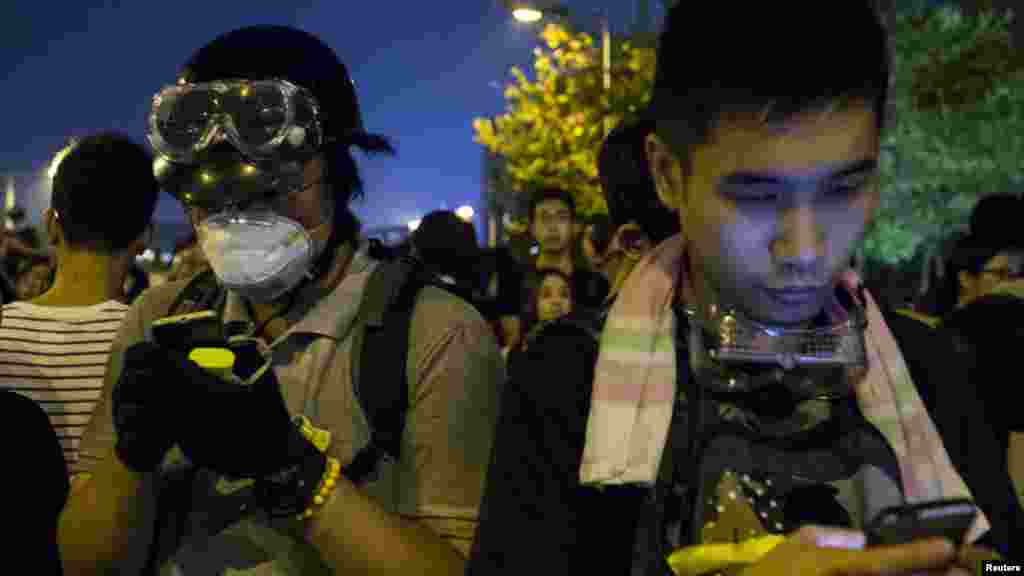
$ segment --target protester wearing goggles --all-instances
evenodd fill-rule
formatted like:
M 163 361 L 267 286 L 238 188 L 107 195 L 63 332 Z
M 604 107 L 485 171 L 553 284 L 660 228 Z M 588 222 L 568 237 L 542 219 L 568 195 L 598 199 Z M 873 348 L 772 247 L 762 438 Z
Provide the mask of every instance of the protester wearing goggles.
M 378 458 L 371 474 L 354 474 L 355 461 L 378 436 L 356 388 L 360 367 L 359 343 L 371 329 L 365 307 L 395 268 L 371 254 L 348 203 L 362 191 L 351 146 L 367 152 L 394 152 L 386 140 L 364 132 L 354 89 L 346 69 L 331 49 L 309 33 L 285 27 L 256 26 L 227 33 L 196 52 L 176 82 L 156 93 L 147 122 L 147 136 L 156 154 L 154 171 L 162 186 L 183 203 L 211 271 L 156 287 L 137 299 L 112 349 L 101 405 L 83 441 L 84 457 L 95 463 L 91 481 L 73 496 L 61 524 L 62 551 L 69 573 L 284 574 L 384 573 L 461 574 L 475 524 L 496 413 L 495 392 L 503 376 L 500 354 L 486 323 L 469 305 L 441 289 L 422 287 L 410 305 L 405 354 L 409 405 L 399 437 L 400 455 Z M 186 347 L 162 330 L 170 320 L 189 329 L 188 342 L 216 343 L 213 348 Z M 371 382 L 373 386 L 399 386 L 407 382 Z

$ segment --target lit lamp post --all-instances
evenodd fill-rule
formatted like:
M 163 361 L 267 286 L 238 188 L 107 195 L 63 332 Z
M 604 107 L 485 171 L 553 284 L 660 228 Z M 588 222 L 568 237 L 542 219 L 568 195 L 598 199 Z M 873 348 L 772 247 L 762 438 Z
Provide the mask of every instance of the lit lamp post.
M 605 13 L 599 11 L 598 15 L 601 23 L 602 51 L 603 88 L 610 101 L 611 97 L 611 38 L 609 20 Z M 569 7 L 562 5 L 541 9 L 524 3 L 519 3 L 512 9 L 512 15 L 517 21 L 525 23 L 535 23 L 543 19 L 546 13 L 567 17 L 569 13 Z M 604 114 L 604 129 L 605 135 L 612 130 L 610 114 Z
M 475 212 L 472 206 L 467 205 L 463 205 L 458 208 L 455 213 L 460 219 L 466 222 L 472 222 L 475 215 Z

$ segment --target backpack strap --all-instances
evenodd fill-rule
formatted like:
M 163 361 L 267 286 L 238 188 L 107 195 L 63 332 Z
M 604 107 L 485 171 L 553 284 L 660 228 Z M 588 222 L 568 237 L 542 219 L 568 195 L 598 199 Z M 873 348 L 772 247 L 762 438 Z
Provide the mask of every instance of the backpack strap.
M 193 486 L 198 473 L 193 467 L 174 472 L 161 487 L 157 495 L 154 532 L 146 563 L 141 574 L 147 576 L 157 574 L 160 566 L 179 546 L 183 540 L 191 504 Z M 192 277 L 175 298 L 164 316 L 170 316 L 213 308 L 220 309 L 224 301 L 225 292 L 220 285 L 212 269 L 207 269 Z M 165 524 L 173 529 L 170 533 L 165 529 Z
M 179 293 L 169 308 L 166 316 L 171 316 L 179 314 L 183 314 L 215 307 L 219 308 L 225 292 L 220 285 L 212 269 L 208 268 L 192 277 L 186 285 Z
M 353 380 L 356 397 L 369 422 L 371 433 L 370 442 L 357 452 L 352 462 L 342 472 L 353 482 L 358 484 L 372 477 L 377 471 L 379 463 L 385 456 L 396 460 L 400 457 L 401 444 L 408 404 L 408 383 L 407 362 L 410 325 L 417 297 L 423 287 L 433 284 L 419 262 L 410 257 L 383 261 L 368 281 L 362 306 L 363 328 L 355 343 L 359 354 L 358 361 L 353 363 Z

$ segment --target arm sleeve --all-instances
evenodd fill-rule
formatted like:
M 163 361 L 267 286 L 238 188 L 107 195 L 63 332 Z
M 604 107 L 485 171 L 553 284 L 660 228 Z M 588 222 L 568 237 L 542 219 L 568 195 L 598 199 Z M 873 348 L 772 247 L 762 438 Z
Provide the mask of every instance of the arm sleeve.
M 471 576 L 506 574 L 574 574 L 590 565 L 608 567 L 616 550 L 631 552 L 633 527 L 616 519 L 614 498 L 579 485 L 578 476 L 589 408 L 590 387 L 597 351 L 595 342 L 577 332 L 548 329 L 517 359 L 502 395 L 501 412 L 489 469 L 479 525 L 468 572 Z M 625 573 L 614 569 L 606 573 Z
M 481 316 L 460 300 L 430 296 L 414 317 L 410 339 L 409 364 L 409 410 L 405 427 L 399 487 L 401 510 L 443 537 L 464 556 L 468 555 L 477 522 L 482 491 L 498 413 L 499 394 L 505 377 L 504 364 L 493 333 Z

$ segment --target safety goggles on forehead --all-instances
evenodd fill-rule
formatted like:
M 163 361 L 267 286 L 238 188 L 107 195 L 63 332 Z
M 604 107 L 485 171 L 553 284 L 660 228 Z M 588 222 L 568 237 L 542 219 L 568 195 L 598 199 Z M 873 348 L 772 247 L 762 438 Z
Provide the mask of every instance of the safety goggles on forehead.
M 226 139 L 244 156 L 256 160 L 298 160 L 311 157 L 322 145 L 324 137 L 318 103 L 308 91 L 284 80 L 230 80 L 193 84 L 182 84 L 165 87 L 154 97 L 147 124 L 147 138 L 157 152 L 171 162 L 194 165 L 200 152 Z

